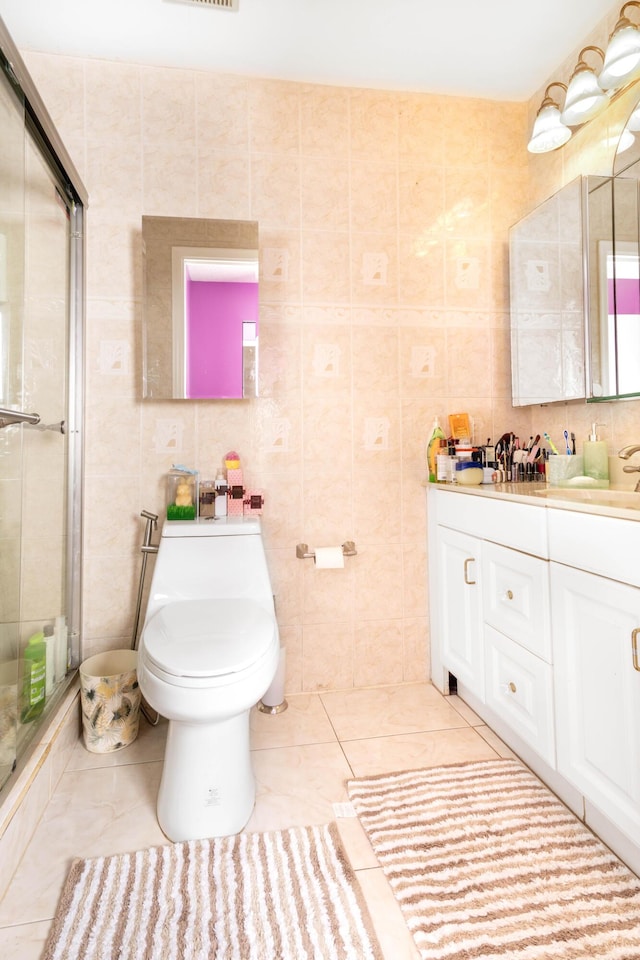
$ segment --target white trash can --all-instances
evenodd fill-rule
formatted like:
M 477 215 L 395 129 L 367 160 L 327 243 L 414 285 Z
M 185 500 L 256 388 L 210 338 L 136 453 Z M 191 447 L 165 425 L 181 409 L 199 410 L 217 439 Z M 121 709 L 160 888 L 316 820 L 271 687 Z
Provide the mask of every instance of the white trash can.
M 88 658 L 79 668 L 81 691 L 81 704 L 84 745 L 88 751 L 101 754 L 116 751 L 127 746 L 135 740 L 138 733 L 141 695 L 137 679 L 137 652 L 133 650 L 114 650 Z

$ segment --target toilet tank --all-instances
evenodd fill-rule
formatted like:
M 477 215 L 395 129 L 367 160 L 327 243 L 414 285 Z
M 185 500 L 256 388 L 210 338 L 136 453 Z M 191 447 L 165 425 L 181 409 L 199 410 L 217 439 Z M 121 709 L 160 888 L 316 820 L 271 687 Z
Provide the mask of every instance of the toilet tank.
M 188 522 L 166 521 L 163 527 L 151 583 L 145 622 L 163 605 L 173 601 L 203 598 L 248 598 L 260 603 L 269 613 L 274 614 L 273 592 L 268 572 L 259 517 L 242 518 L 228 517 L 215 520 L 199 520 Z

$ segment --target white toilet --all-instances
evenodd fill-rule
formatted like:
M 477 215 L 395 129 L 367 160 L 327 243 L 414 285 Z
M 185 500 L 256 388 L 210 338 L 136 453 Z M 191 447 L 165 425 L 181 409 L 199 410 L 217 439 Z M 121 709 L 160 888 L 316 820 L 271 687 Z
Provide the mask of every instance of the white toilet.
M 280 646 L 272 592 L 258 517 L 164 523 L 138 653 L 138 682 L 147 703 L 169 721 L 162 776 L 157 803 L 157 817 L 164 834 L 173 841 L 232 835 L 243 829 L 251 814 L 255 800 L 255 784 L 250 757 L 249 710 L 270 687 L 278 666 Z

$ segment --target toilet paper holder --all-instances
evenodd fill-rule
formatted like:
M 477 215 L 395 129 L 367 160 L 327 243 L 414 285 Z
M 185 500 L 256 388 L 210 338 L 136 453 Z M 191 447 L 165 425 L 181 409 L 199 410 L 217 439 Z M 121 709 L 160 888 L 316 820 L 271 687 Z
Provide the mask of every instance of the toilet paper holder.
M 315 551 L 310 551 L 306 543 L 298 543 L 296 546 L 296 557 L 299 559 L 315 559 Z M 342 552 L 345 557 L 357 555 L 357 550 L 354 541 L 346 541 L 341 545 L 342 549 Z

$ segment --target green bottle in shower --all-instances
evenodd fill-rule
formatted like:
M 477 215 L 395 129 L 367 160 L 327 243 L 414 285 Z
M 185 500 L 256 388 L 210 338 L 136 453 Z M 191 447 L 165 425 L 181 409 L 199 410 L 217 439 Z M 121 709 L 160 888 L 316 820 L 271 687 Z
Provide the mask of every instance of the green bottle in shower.
M 37 718 L 44 709 L 46 693 L 46 648 L 44 633 L 40 631 L 32 636 L 27 643 L 23 657 L 23 670 L 24 668 L 22 695 L 21 722 L 28 723 Z

